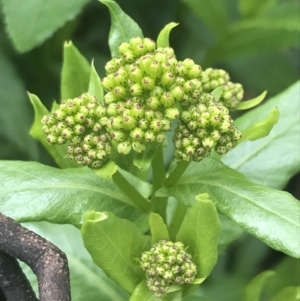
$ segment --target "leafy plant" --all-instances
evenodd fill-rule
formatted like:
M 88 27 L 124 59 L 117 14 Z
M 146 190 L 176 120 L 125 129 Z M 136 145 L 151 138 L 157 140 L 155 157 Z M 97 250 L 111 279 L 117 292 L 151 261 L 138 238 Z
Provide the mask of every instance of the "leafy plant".
M 299 114 L 296 101 L 300 83 L 295 83 L 285 91 L 260 105 L 266 96 L 265 92 L 253 99 L 242 101 L 244 90 L 241 84 L 232 82 L 226 70 L 209 67 L 203 69 L 191 59 L 179 60 L 177 54 L 169 45 L 169 36 L 176 23 L 169 23 L 159 33 L 156 42 L 144 36 L 138 24 L 122 10 L 116 2 L 109 0 L 100 0 L 109 10 L 111 17 L 109 44 L 111 59 L 105 63 L 105 75 L 100 79 L 93 62 L 89 63 L 71 41 L 64 43 L 60 101 L 54 101 L 49 110 L 35 94 L 27 94 L 36 114 L 29 134 L 45 147 L 59 168 L 47 166 L 38 162 L 0 161 L 0 211 L 53 240 L 57 231 L 62 233 L 62 239 L 55 242 L 69 257 L 73 300 L 116 300 L 214 300 L 223 296 L 217 284 L 227 277 L 218 272 L 218 266 L 227 247 L 247 232 L 257 238 L 256 242 L 286 254 L 286 264 L 300 258 L 299 241 L 299 201 L 289 193 L 281 190 L 293 176 L 299 172 Z M 294 19 L 289 19 L 288 26 L 278 16 L 278 9 L 293 10 L 297 4 L 276 6 L 275 2 L 239 1 L 239 8 L 242 19 L 232 24 L 227 16 L 225 2 L 216 0 L 199 10 L 202 1 L 184 0 L 184 4 L 190 6 L 219 39 L 208 53 L 203 65 L 219 60 L 270 49 L 273 44 L 270 30 L 275 36 L 282 30 L 288 30 L 288 36 L 281 40 L 281 45 L 292 45 L 295 32 L 300 31 Z M 27 24 L 16 23 L 12 12 L 15 2 L 2 0 L 8 31 L 18 51 L 26 51 L 40 43 L 56 29 L 79 12 L 86 1 L 70 1 L 70 8 L 57 1 L 57 18 L 49 23 L 40 18 Z M 253 273 L 231 282 L 245 288 L 242 300 L 297 300 L 298 283 L 290 278 L 277 290 L 267 288 L 268 283 L 277 282 L 283 272 L 266 270 L 259 273 L 247 284 Z M 252 47 L 253 41 L 263 40 L 267 35 L 272 40 L 259 48 Z M 29 25 L 30 36 L 20 39 L 20 30 Z M 234 120 L 231 116 L 236 111 L 252 109 Z M 35 288 L 36 280 L 27 267 L 23 267 Z M 12 136 L 15 143 L 20 143 L 16 129 Z M 29 147 L 34 155 L 36 144 L 30 140 Z M 217 23 L 210 18 L 210 12 L 219 17 Z M 232 280 L 229 276 L 223 283 L 225 287 Z M 270 26 L 274 17 L 277 21 L 276 26 Z M 172 163 L 165 159 L 171 155 Z

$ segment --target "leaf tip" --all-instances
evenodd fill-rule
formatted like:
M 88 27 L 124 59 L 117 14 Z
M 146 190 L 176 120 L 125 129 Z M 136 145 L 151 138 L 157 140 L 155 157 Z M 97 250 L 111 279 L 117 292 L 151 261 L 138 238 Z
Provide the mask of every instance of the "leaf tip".
M 105 220 L 109 218 L 109 216 L 103 212 L 102 212 L 91 211 L 86 214 L 85 213 L 84 219 L 85 223 L 86 221 L 95 222 L 99 222 Z

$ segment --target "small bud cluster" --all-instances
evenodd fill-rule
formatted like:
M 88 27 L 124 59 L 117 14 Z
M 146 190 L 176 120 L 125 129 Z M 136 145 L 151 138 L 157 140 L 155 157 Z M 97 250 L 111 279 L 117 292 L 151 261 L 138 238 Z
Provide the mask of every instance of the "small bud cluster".
M 189 106 L 187 110 L 181 112 L 180 118 L 181 124 L 177 127 L 173 138 L 175 147 L 175 156 L 176 160 L 193 161 L 199 162 L 205 157 L 210 155 L 212 149 L 214 148 L 218 154 L 224 154 L 236 145 L 238 140 L 241 138 L 241 132 L 235 127 L 232 119 L 229 114 L 229 110 L 221 104 L 216 102 L 211 94 L 203 94 L 200 99 L 198 104 Z
M 153 245 L 150 251 L 144 252 L 141 256 L 140 265 L 146 276 L 146 286 L 152 291 L 156 297 L 163 297 L 167 292 L 169 288 L 172 284 L 176 284 L 180 285 L 185 284 L 192 284 L 197 273 L 197 267 L 192 261 L 191 255 L 186 252 L 183 243 L 179 242 L 174 243 L 170 241 L 163 240 Z
M 173 49 L 169 47 L 156 49 L 155 42 L 148 38 L 142 39 L 137 37 L 132 39 L 127 43 L 122 43 L 119 47 L 120 57 L 114 58 L 107 63 L 105 67 L 107 75 L 102 81 L 103 87 L 107 92 L 104 98 L 108 108 L 107 112 L 110 117 L 109 119 L 108 130 L 111 134 L 113 140 L 117 145 L 118 153 L 127 154 L 132 149 L 137 152 L 143 152 L 146 148 L 148 143 L 155 142 L 161 143 L 165 138 L 164 132 L 170 130 L 170 121 L 177 119 L 179 116 L 179 111 L 175 104 L 179 103 L 186 104 L 196 103 L 199 96 L 202 90 L 200 78 L 202 71 L 200 66 L 195 64 L 190 58 L 183 61 L 177 61 Z
M 111 151 L 111 140 L 105 128 L 107 122 L 106 109 L 98 103 L 95 97 L 88 94 L 83 94 L 83 95 L 74 99 L 69 99 L 61 103 L 58 109 L 52 115 L 45 115 L 42 119 L 43 127 L 43 131 L 47 136 L 47 140 L 51 145 L 60 144 L 64 144 L 68 143 L 67 150 L 67 157 L 74 160 L 81 165 L 87 165 L 96 168 L 101 167 L 106 161 Z
M 241 101 L 243 97 L 244 92 L 241 84 L 237 83 L 232 83 L 230 80 L 229 74 L 225 71 L 221 69 L 216 69 L 208 68 L 202 72 L 202 79 L 201 79 L 204 92 L 209 93 L 218 87 L 223 85 L 223 91 L 219 101 L 226 107 L 231 110 L 234 110 Z

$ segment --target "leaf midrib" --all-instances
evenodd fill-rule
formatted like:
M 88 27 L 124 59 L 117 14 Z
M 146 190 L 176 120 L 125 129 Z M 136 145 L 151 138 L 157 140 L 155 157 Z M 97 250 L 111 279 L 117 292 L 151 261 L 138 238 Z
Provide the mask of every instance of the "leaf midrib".
M 267 212 L 269 212 L 274 215 L 277 216 L 283 220 L 286 221 L 296 227 L 300 229 L 300 227 L 298 223 L 295 223 L 274 212 L 267 209 L 263 206 L 259 205 L 247 197 L 241 194 L 236 192 L 236 191 L 232 189 L 231 190 L 229 186 L 223 185 L 219 183 L 213 182 L 212 181 L 195 179 L 195 181 L 192 180 L 194 179 L 189 178 L 188 181 L 185 181 L 184 184 L 206 184 L 210 185 L 214 187 L 218 187 L 228 191 L 246 200 L 250 203 L 254 204 L 256 207 L 264 209 Z M 179 185 L 183 184 L 182 183 L 178 184 Z

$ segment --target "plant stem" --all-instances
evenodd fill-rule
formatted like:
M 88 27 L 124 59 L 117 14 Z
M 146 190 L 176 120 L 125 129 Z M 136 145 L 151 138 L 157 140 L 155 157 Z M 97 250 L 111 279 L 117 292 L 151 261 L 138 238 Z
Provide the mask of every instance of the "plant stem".
M 171 239 L 175 239 L 175 237 L 179 229 L 187 211 L 187 206 L 184 205 L 178 202 L 176 210 L 174 214 L 169 228 L 169 232 Z
M 153 208 L 153 211 L 159 214 L 165 221 L 166 217 L 166 209 L 167 205 L 168 197 L 155 197 L 155 195 L 156 191 L 162 187 L 165 180 L 165 170 L 163 152 L 162 146 L 159 146 L 153 159 L 151 163 L 152 164 L 153 184 L 152 195 L 151 200 Z
M 179 179 L 188 167 L 190 163 L 191 162 L 185 161 L 180 161 L 168 178 L 166 180 L 164 184 L 165 187 L 170 187 L 174 185 Z
M 112 175 L 113 180 L 117 185 L 130 199 L 138 208 L 146 212 L 149 212 L 151 208 L 151 205 L 146 198 L 143 197 L 126 179 L 118 170 L 113 176 Z

